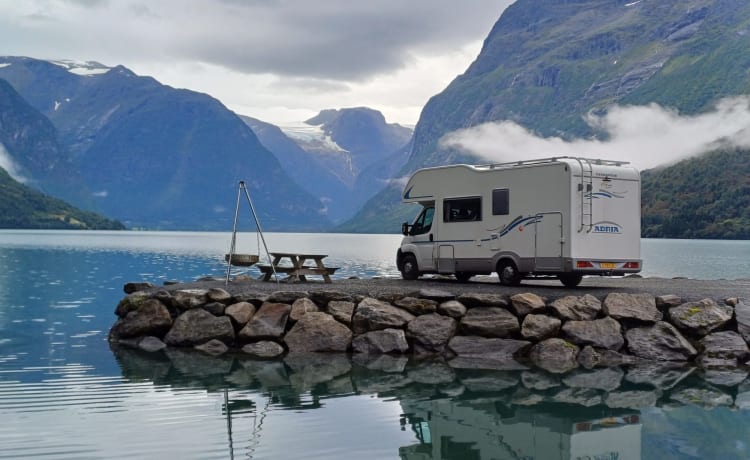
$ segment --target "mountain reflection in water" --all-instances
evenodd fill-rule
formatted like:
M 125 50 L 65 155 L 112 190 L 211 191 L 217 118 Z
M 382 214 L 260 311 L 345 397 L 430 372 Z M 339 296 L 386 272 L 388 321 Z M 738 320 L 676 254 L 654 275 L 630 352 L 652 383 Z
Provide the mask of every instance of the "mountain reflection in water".
M 161 353 L 148 353 L 118 346 L 112 349 L 126 379 L 225 394 L 221 413 L 226 417 L 231 457 L 274 458 L 273 448 L 264 445 L 263 426 L 283 411 L 306 411 L 324 409 L 332 400 L 363 395 L 399 402 L 402 412 L 398 418 L 402 431 L 411 432 L 415 440 L 388 454 L 405 460 L 452 459 L 619 459 L 746 458 L 749 454 L 747 443 L 750 401 L 750 383 L 745 370 L 705 371 L 682 365 L 649 363 L 625 368 L 582 369 L 558 376 L 539 369 L 519 366 L 509 370 L 453 369 L 441 360 L 418 361 L 402 356 L 376 356 L 310 353 L 289 355 L 282 360 L 261 361 L 239 356 L 212 357 L 198 352 L 171 349 Z M 350 442 L 346 448 L 355 459 L 357 446 Z M 238 419 L 253 420 L 238 431 Z M 331 433 L 331 443 L 336 443 L 336 433 Z M 291 432 L 289 442 L 296 440 Z

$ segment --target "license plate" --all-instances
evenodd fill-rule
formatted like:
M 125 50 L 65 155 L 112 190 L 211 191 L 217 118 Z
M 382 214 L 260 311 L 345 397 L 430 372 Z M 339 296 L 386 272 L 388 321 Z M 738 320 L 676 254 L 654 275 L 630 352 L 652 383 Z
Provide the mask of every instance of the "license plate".
M 606 262 L 602 262 L 601 261 L 600 266 L 602 269 L 615 269 L 617 268 L 617 264 L 616 263 Z

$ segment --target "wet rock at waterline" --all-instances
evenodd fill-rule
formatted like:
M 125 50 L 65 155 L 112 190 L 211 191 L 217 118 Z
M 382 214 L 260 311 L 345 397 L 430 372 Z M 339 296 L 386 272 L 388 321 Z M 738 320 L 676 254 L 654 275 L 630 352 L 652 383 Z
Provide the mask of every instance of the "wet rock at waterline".
M 133 292 L 120 301 L 115 311 L 118 317 L 110 332 L 110 341 L 150 351 L 183 347 L 198 347 L 206 355 L 243 351 L 247 355 L 262 359 L 307 352 L 414 355 L 421 359 L 445 359 L 453 369 L 522 370 L 533 364 L 552 373 L 564 373 L 580 367 L 591 371 L 575 375 L 588 376 L 600 368 L 626 366 L 625 381 L 676 380 L 686 371 L 675 367 L 674 375 L 637 377 L 647 362 L 674 361 L 700 365 L 702 373 L 719 384 L 729 384 L 742 377 L 743 372 L 727 372 L 726 367 L 743 369 L 750 358 L 746 342 L 750 331 L 750 311 L 740 298 L 683 303 L 679 296 L 630 293 L 610 293 L 602 299 L 589 295 L 548 299 L 531 292 L 506 296 L 500 293 L 460 294 L 434 289 L 397 293 L 351 294 L 341 291 L 279 291 L 268 294 L 250 291 L 232 292 L 220 288 L 196 289 L 178 285 Z

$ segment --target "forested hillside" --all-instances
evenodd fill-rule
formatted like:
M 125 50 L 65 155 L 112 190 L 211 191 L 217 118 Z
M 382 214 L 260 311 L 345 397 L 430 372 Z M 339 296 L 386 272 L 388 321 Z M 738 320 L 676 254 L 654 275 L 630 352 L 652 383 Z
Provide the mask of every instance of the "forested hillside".
M 690 238 L 750 239 L 750 152 L 734 150 L 716 152 L 678 163 L 672 166 L 645 171 L 642 175 L 642 237 Z
M 47 229 L 76 229 L 121 230 L 125 228 L 123 224 L 118 221 L 111 220 L 94 213 L 78 209 L 61 200 L 49 196 L 23 185 L 11 178 L 5 170 L 0 167 L 0 228 Z

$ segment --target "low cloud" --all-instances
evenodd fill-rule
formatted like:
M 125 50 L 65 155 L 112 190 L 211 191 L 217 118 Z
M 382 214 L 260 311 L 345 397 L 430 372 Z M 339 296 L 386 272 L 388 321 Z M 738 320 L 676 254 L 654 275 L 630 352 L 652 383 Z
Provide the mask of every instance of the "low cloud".
M 13 52 L 46 57 L 33 49 L 51 50 L 47 42 L 55 43 L 55 50 L 76 50 L 76 56 L 47 56 L 84 58 L 125 64 L 136 61 L 164 62 L 185 60 L 209 63 L 246 74 L 271 74 L 294 77 L 344 81 L 362 81 L 409 66 L 415 54 L 442 55 L 466 43 L 481 40 L 503 11 L 514 0 L 469 0 L 460 4 L 452 0 L 380 0 L 376 2 L 341 0 L 297 1 L 255 0 L 162 0 L 146 4 L 138 0 L 31 0 L 22 2 L 0 1 L 0 35 L 6 42 L 18 44 Z M 71 29 L 83 32 L 71 35 Z
M 0 168 L 4 169 L 11 177 L 17 181 L 23 183 L 27 183 L 28 179 L 22 175 L 2 143 L 0 143 Z
M 455 131 L 444 136 L 440 142 L 444 147 L 461 149 L 490 162 L 499 162 L 558 156 L 576 156 L 627 161 L 642 169 L 668 164 L 720 148 L 750 148 L 750 96 L 722 99 L 711 111 L 702 114 L 689 116 L 655 104 L 644 106 L 612 106 L 605 115 L 587 115 L 586 122 L 599 133 L 600 139 L 583 139 L 565 140 L 559 137 L 540 137 L 516 123 L 509 121 L 485 123 L 474 127 Z

